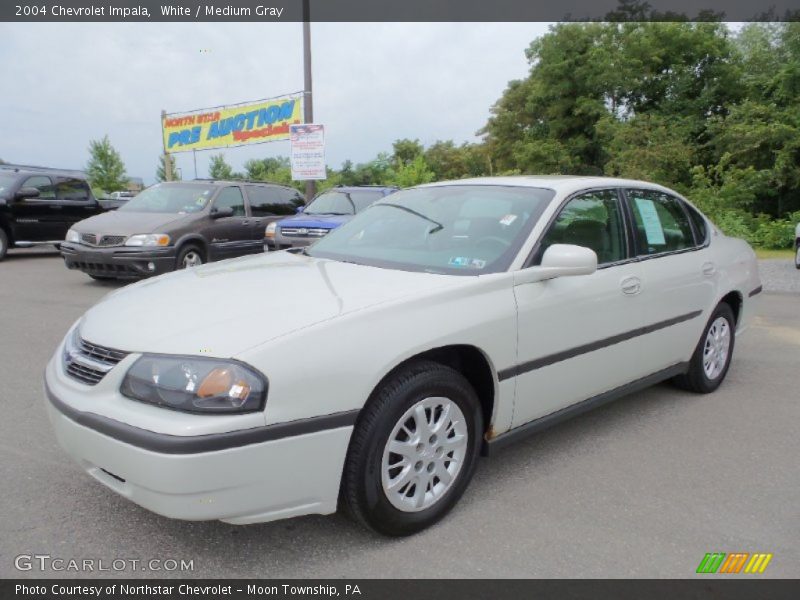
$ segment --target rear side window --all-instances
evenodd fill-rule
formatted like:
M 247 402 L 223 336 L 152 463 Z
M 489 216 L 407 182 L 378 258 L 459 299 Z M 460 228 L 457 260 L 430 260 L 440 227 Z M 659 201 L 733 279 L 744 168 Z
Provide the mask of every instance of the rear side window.
M 683 250 L 694 246 L 693 232 L 688 216 L 679 199 L 659 191 L 652 190 L 630 189 L 626 191 L 633 216 L 633 231 L 636 242 L 638 256 L 646 256 Z
M 252 216 L 257 217 L 292 215 L 296 213 L 296 204 L 292 201 L 292 197 L 283 188 L 264 186 L 247 186 L 247 192 L 251 210 Z
M 239 187 L 227 187 L 221 190 L 214 203 L 214 205 L 217 209 L 228 207 L 232 208 L 234 212 L 234 216 L 245 216 L 245 208 L 243 195 Z
M 57 182 L 56 187 L 56 198 L 62 200 L 81 201 L 85 201 L 89 199 L 90 190 L 88 185 L 85 181 L 78 179 L 65 179 Z
M 56 197 L 55 189 L 50 178 L 46 176 L 31 176 L 25 180 L 21 187 L 31 187 L 39 190 L 40 194 L 36 199 L 55 199 Z
M 697 246 L 704 244 L 707 238 L 707 225 L 703 216 L 694 208 L 684 203 L 685 207 L 695 228 Z

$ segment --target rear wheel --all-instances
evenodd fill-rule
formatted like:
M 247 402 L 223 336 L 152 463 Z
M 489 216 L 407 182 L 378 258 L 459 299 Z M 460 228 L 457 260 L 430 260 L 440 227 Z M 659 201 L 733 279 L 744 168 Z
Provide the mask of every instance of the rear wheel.
M 690 361 L 689 369 L 686 374 L 675 377 L 676 384 L 685 389 L 699 393 L 709 393 L 715 391 L 723 381 L 727 373 L 733 353 L 735 340 L 735 318 L 731 307 L 726 303 L 721 303 L 714 311 L 711 316 L 698 345 Z
M 193 245 L 187 245 L 182 248 L 179 253 L 177 258 L 176 265 L 176 269 L 184 269 L 202 265 L 205 261 L 205 257 L 201 249 Z
M 795 256 L 795 265 L 796 269 L 800 269 L 800 244 L 797 245 Z
M 459 372 L 437 363 L 420 361 L 405 367 L 384 383 L 363 411 L 353 435 L 342 479 L 342 500 L 345 507 L 355 519 L 379 533 L 396 536 L 413 534 L 437 522 L 456 504 L 472 477 L 480 447 L 483 425 L 480 405 L 475 391 Z
M 8 237 L 5 231 L 0 227 L 0 261 L 4 259 L 7 253 L 9 246 L 9 242 Z

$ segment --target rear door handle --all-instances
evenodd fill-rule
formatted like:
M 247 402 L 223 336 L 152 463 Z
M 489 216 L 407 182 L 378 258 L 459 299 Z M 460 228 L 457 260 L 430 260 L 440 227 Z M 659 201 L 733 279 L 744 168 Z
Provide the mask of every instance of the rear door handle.
M 623 279 L 620 283 L 622 292 L 627 295 L 638 295 L 641 291 L 641 280 L 637 277 L 631 276 Z
M 715 263 L 710 262 L 705 262 L 702 267 L 702 271 L 705 276 L 710 277 L 714 275 L 716 271 Z

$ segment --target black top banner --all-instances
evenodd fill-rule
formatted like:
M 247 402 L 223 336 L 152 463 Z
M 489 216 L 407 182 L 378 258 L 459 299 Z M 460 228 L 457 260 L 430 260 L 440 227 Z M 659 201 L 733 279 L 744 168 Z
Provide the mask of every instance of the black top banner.
M 800 20 L 800 0 L 770 0 L 767 4 L 748 0 L 570 0 L 305 0 L 142 0 L 4 0 L 0 5 L 0 21 L 41 22 L 165 22 L 220 21 L 243 22 L 295 22 L 307 20 L 314 22 L 521 22 L 616 20 L 641 21 L 719 20 L 726 21 L 760 21 Z

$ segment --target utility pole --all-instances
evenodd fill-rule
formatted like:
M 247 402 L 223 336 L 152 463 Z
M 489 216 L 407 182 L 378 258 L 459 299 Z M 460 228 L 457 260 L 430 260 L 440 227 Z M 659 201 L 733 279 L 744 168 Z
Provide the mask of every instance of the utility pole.
M 171 156 L 167 153 L 165 145 L 164 148 L 164 167 L 165 181 L 173 181 L 173 176 L 172 163 Z M 163 137 L 163 130 L 164 122 L 166 118 L 166 111 L 162 109 L 161 113 L 162 125 L 162 139 Z
M 304 121 L 308 124 L 313 123 L 312 75 L 311 56 L 310 25 L 310 0 L 303 0 L 303 41 L 304 63 Z M 305 187 L 305 194 L 307 202 L 313 198 L 316 192 L 316 184 L 314 180 L 306 180 Z

